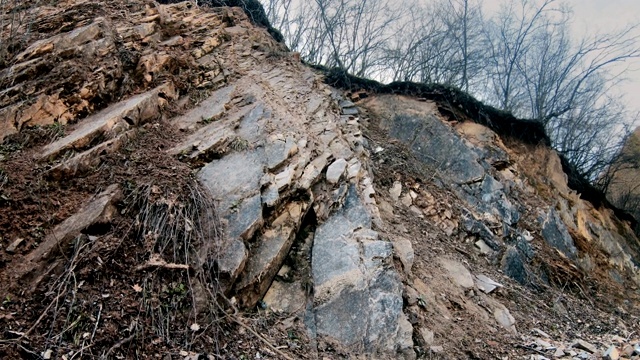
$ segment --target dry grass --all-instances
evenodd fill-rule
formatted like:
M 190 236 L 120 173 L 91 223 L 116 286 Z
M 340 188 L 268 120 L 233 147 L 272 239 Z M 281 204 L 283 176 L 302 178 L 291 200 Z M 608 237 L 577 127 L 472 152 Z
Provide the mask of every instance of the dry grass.
M 31 1 L 15 0 L 0 0 L 0 67 L 4 67 L 13 55 L 25 47 L 32 32 L 32 26 L 35 19 L 34 15 L 35 11 L 42 1 L 40 0 Z

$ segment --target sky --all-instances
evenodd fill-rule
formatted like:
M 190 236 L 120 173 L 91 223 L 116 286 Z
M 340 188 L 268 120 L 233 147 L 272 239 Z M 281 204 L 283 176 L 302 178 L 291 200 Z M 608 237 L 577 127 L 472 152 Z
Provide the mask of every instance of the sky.
M 631 24 L 636 24 L 640 23 L 640 0 L 559 0 L 570 5 L 574 12 L 573 25 L 573 30 L 576 37 L 580 37 L 583 33 L 606 32 L 611 32 Z M 619 85 L 618 91 L 623 94 L 627 104 L 630 109 L 640 112 L 640 59 L 636 59 L 627 63 L 635 71 L 629 71 L 626 75 L 627 80 Z M 489 15 L 498 9 L 499 5 L 504 0 L 484 0 L 484 8 L 485 15 Z

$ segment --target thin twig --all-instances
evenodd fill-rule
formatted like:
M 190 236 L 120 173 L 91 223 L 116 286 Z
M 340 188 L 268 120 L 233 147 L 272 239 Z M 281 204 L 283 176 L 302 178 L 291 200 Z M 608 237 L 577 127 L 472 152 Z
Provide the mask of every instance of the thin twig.
M 114 345 L 102 356 L 101 355 L 101 359 L 108 359 L 112 352 L 123 346 L 125 344 L 131 341 L 135 338 L 136 334 L 136 332 L 128 337 L 124 339 L 123 339 Z
M 99 305 L 99 311 L 96 322 L 94 328 L 93 333 L 92 331 L 91 341 L 93 341 L 101 316 L 101 314 L 103 307 L 101 302 Z
M 53 305 L 55 303 L 66 293 L 64 292 L 60 292 L 52 301 L 47 307 L 36 321 L 32 326 L 32 327 L 27 330 L 18 340 L 26 337 L 37 327 L 40 322 L 41 321 L 42 321 L 46 314 Z

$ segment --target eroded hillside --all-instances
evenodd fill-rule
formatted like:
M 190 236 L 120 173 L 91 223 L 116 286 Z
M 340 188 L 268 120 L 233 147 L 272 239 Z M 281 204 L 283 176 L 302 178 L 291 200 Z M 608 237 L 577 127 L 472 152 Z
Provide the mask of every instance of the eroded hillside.
M 31 31 L 12 45 L 2 69 L 0 101 L 0 238 L 1 357 L 5 358 L 326 359 L 351 358 L 601 358 L 605 352 L 640 358 L 639 329 L 640 243 L 627 222 L 617 219 L 612 210 L 594 207 L 569 188 L 558 156 L 548 148 L 535 125 L 490 112 L 481 122 L 471 114 L 483 109 L 460 110 L 430 94 L 384 94 L 366 89 L 341 89 L 326 85 L 324 74 L 306 66 L 238 8 L 201 8 L 190 2 L 164 5 L 143 0 L 100 3 L 72 0 L 32 7 L 24 16 Z M 531 126 L 533 144 L 517 134 L 518 126 Z

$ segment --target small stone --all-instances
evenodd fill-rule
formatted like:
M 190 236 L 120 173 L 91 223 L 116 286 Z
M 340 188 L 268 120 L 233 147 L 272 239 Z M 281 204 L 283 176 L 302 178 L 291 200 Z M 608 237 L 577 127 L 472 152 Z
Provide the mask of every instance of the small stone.
M 356 105 L 351 101 L 347 100 L 343 100 L 339 102 L 339 106 L 342 108 L 348 108 L 353 107 Z
M 398 201 L 402 191 L 402 186 L 400 182 L 399 181 L 395 181 L 391 189 L 389 191 L 392 199 L 396 202 Z
M 24 241 L 24 239 L 22 238 L 18 238 L 5 249 L 6 252 L 12 254 L 14 254 L 18 246 L 20 246 Z
M 579 339 L 578 339 L 573 343 L 572 347 L 578 349 L 585 350 L 591 353 L 595 353 L 597 352 L 597 348 L 593 345 L 583 340 Z
M 393 244 L 394 252 L 400 260 L 402 264 L 404 270 L 407 275 L 410 274 L 413 265 L 414 259 L 414 251 L 410 240 L 403 238 L 394 239 Z
M 608 360 L 618 360 L 620 357 L 620 353 L 616 346 L 611 345 L 604 354 L 603 357 L 603 359 Z
M 416 305 L 420 296 L 418 292 L 412 287 L 410 286 L 406 286 L 405 289 L 404 296 L 406 300 L 408 305 L 411 306 Z
M 444 351 L 444 348 L 441 346 L 430 346 L 430 351 L 435 354 L 438 354 Z
M 277 275 L 284 278 L 284 277 L 288 277 L 287 276 L 291 270 L 291 267 L 285 264 L 281 268 L 278 272 Z
M 463 264 L 453 260 L 445 259 L 441 259 L 440 262 L 443 268 L 447 270 L 450 279 L 456 284 L 466 289 L 473 288 L 475 283 L 471 274 L 467 268 Z
M 496 308 L 494 311 L 494 317 L 497 322 L 506 329 L 514 333 L 516 333 L 515 323 L 515 319 L 513 317 L 510 313 L 508 309 L 504 308 Z
M 342 108 L 342 115 L 354 115 L 352 116 L 358 115 L 359 112 L 357 108 L 356 107 L 352 107 L 350 108 Z
M 327 169 L 326 176 L 328 183 L 334 184 L 338 182 L 340 178 L 343 174 L 347 165 L 347 161 L 341 158 L 334 161 Z
M 42 358 L 46 360 L 53 358 L 52 357 L 53 351 L 51 349 L 47 349 L 46 351 L 42 353 Z
M 633 346 L 629 345 L 625 345 L 622 350 L 622 356 L 626 358 L 630 358 L 633 354 L 635 349 L 634 348 Z
M 565 356 L 567 354 L 561 349 L 556 349 L 556 350 L 553 355 L 554 358 L 560 358 Z
M 487 255 L 493 252 L 492 248 L 488 246 L 484 240 L 478 240 L 475 244 L 475 246 L 479 249 L 482 254 Z
M 503 287 L 503 285 L 499 283 L 498 283 L 484 275 L 477 275 L 476 278 L 476 286 L 482 291 L 488 294 L 495 290 L 496 288 Z
M 537 333 L 539 335 L 546 339 L 550 339 L 551 337 L 550 335 L 540 329 L 536 328 L 533 328 L 532 331 Z
M 405 196 L 403 196 L 401 200 L 402 204 L 408 207 L 409 207 L 413 204 L 413 200 L 408 192 Z
M 360 162 L 356 160 L 355 162 L 349 164 L 347 171 L 347 177 L 348 179 L 357 178 L 357 177 L 360 172 L 361 168 L 361 164 Z
M 541 339 L 536 339 L 536 344 L 542 348 L 544 350 L 552 350 L 556 348 L 550 343 Z
M 426 328 L 420 328 L 420 333 L 422 336 L 427 346 L 431 346 L 433 344 L 434 340 L 434 332 Z

